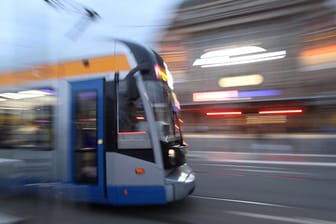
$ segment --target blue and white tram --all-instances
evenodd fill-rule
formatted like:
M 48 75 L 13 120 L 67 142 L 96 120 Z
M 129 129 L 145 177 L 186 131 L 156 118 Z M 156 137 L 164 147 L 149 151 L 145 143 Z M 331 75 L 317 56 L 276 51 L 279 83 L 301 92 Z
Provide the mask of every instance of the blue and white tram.
M 195 175 L 186 162 L 186 147 L 182 137 L 179 114 L 179 105 L 173 90 L 172 79 L 167 67 L 160 56 L 152 50 L 137 44 L 118 40 L 109 41 L 110 48 L 100 43 L 80 45 L 64 50 L 62 61 L 56 63 L 36 66 L 29 70 L 1 74 L 0 95 L 0 183 L 18 190 L 30 190 L 56 195 L 75 200 L 120 205 L 163 204 L 185 198 L 192 192 L 195 186 Z M 101 54 L 92 55 L 93 49 Z

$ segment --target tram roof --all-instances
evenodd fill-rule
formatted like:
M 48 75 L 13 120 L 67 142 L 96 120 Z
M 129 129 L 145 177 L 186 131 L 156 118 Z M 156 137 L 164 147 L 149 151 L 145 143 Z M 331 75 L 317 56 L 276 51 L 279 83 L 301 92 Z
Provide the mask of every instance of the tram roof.
M 37 63 L 30 66 L 26 69 L 14 71 L 6 71 L 0 73 L 0 80 L 1 78 L 0 86 L 8 86 L 25 84 L 30 82 L 63 78 L 80 76 L 84 75 L 105 73 L 115 71 L 126 71 L 135 66 L 135 60 L 133 55 L 129 48 L 120 41 L 110 40 L 108 41 L 88 41 L 78 42 L 70 47 L 63 49 L 58 60 L 54 60 L 48 63 Z

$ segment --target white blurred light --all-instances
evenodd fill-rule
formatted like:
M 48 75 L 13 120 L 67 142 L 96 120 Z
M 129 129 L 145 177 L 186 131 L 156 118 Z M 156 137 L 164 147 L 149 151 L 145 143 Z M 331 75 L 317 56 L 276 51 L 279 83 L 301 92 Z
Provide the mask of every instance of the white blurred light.
M 216 64 L 204 65 L 200 66 L 203 68 L 212 67 L 227 66 L 231 65 L 246 64 L 260 62 L 264 61 L 268 61 L 272 60 L 281 59 L 285 57 L 285 55 L 281 55 L 281 56 L 270 57 L 264 58 L 254 59 L 248 60 L 234 61 L 222 63 Z
M 27 94 L 27 93 L 24 92 L 30 92 L 28 91 L 20 91 L 22 92 L 14 93 L 4 93 L 0 94 L 0 96 L 5 98 L 17 100 L 19 99 L 23 99 L 39 97 L 47 95 L 47 94 L 41 91 L 39 93 L 37 92 L 33 93 L 33 92 Z
M 29 90 L 25 91 L 20 91 L 17 93 L 22 94 L 36 95 L 40 95 L 42 96 L 47 95 L 51 95 L 51 94 L 44 91 L 38 90 Z
M 260 47 L 254 46 L 243 46 L 245 47 L 232 48 L 228 49 L 216 50 L 208 52 L 203 54 L 200 58 L 211 58 L 215 57 L 228 56 L 226 57 L 232 56 L 248 54 L 264 52 L 267 50 L 265 49 Z
M 223 50 L 217 50 L 208 52 L 200 56 L 200 58 L 196 59 L 193 64 L 195 66 L 201 66 L 202 68 L 211 67 L 224 66 L 242 64 L 252 63 L 272 60 L 281 59 L 286 56 L 286 51 L 264 52 L 267 51 L 263 48 L 255 46 L 248 46 L 244 47 L 241 47 Z

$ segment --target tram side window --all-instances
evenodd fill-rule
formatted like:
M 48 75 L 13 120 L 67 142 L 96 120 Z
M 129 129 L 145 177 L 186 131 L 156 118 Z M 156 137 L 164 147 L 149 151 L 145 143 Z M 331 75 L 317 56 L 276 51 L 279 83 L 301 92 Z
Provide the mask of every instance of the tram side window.
M 119 82 L 118 105 L 119 122 L 118 129 L 118 148 L 121 150 L 136 150 L 143 149 L 148 150 L 141 153 L 139 158 L 141 158 L 149 161 L 153 161 L 152 147 L 149 135 L 149 127 L 141 98 L 139 97 L 130 97 L 127 88 L 127 80 L 123 80 Z
M 0 149 L 18 149 L 51 150 L 53 143 L 53 128 L 52 124 L 53 116 L 53 108 L 55 97 L 50 91 L 42 90 L 28 90 L 19 92 L 3 93 L 0 94 Z
M 127 82 L 123 80 L 119 82 L 119 98 L 118 96 L 119 101 L 118 106 L 119 104 L 119 133 L 124 133 L 124 132 L 128 133 L 135 132 L 148 132 L 148 126 L 143 105 L 140 96 L 136 99 L 130 99 L 127 92 Z

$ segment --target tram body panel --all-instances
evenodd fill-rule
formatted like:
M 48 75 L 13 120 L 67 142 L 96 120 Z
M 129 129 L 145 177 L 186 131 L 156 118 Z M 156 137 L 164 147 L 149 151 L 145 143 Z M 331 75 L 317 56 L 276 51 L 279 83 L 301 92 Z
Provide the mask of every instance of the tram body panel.
M 106 177 L 107 185 L 124 186 L 159 186 L 157 185 L 164 186 L 164 171 L 158 168 L 156 164 L 151 162 L 146 161 L 118 153 L 108 152 L 106 155 Z
M 169 125 L 157 120 L 158 114 L 152 110 L 162 110 L 154 107 L 149 96 L 153 90 L 148 89 L 148 76 L 145 85 L 143 77 L 154 71 L 154 65 L 145 69 L 148 74 L 143 75 L 141 70 L 146 64 L 139 66 L 139 61 L 143 63 L 140 52 L 144 51 L 145 58 L 149 59 L 148 64 L 153 63 L 155 58 L 152 51 L 132 44 L 132 50 L 126 42 L 112 41 L 110 45 L 113 50 L 112 56 L 92 57 L 87 57 L 91 52 L 91 48 L 86 48 L 87 55 L 81 56 L 81 60 L 66 62 L 79 56 L 75 50 L 80 44 L 63 51 L 64 61 L 56 65 L 46 65 L 27 72 L 13 72 L 19 78 L 19 82 L 10 79 L 12 74 L 3 74 L 6 79 L 6 84 L 0 84 L 0 98 L 6 97 L 1 93 L 12 93 L 17 95 L 22 91 L 49 91 L 42 98 L 10 100 L 4 103 L 0 101 L 0 105 L 12 113 L 7 119 L 0 117 L 4 122 L 9 119 L 9 125 L 16 125 L 14 129 L 17 139 L 12 136 L 13 143 L 0 139 L 0 178 L 19 183 L 20 187 L 63 197 L 74 200 L 121 205 L 162 204 L 181 199 L 190 194 L 195 184 L 194 175 L 187 165 L 180 164 L 170 169 L 167 176 L 166 158 L 170 145 L 177 144 L 176 134 L 172 143 L 166 142 L 166 152 L 162 147 L 162 141 L 169 141 L 161 132 Z M 119 130 L 122 98 L 118 99 L 119 91 L 112 97 L 113 101 L 107 103 L 106 88 L 128 82 L 130 75 L 134 76 L 132 88 L 136 88 L 142 115 L 138 119 L 137 127 L 132 131 Z M 26 122 L 31 122 L 49 135 L 46 148 L 40 141 L 34 141 L 31 145 L 16 140 L 22 137 L 18 133 L 19 127 L 18 122 L 10 120 L 20 118 L 22 111 L 30 112 L 29 116 L 25 116 Z M 112 120 L 118 123 L 113 129 L 113 136 L 104 129 L 111 125 L 105 120 L 107 111 L 105 107 L 110 107 L 111 111 L 117 111 Z M 96 109 L 87 117 L 78 115 L 78 105 L 82 108 L 80 113 L 85 113 L 87 108 L 92 109 L 96 104 Z M 112 52 L 103 44 L 95 46 L 105 53 Z M 35 139 L 40 131 L 26 128 Z M 95 102 L 86 97 L 94 92 Z M 47 110 L 40 119 L 39 110 Z M 89 134 L 95 132 L 94 136 L 83 137 L 83 134 Z M 0 111 L 2 116 L 6 116 L 6 110 Z M 158 75 L 154 76 L 154 82 L 158 82 Z M 78 140 L 84 143 L 78 148 Z M 29 135 L 25 136 L 25 141 L 29 141 Z M 31 78 L 37 74 L 37 81 Z M 131 69 L 138 69 L 133 74 Z M 14 109 L 17 104 L 20 109 Z M 107 147 L 107 142 L 113 143 Z M 81 170 L 85 171 L 82 177 Z M 11 147 L 6 150 L 6 145 Z M 137 50 L 138 56 L 134 55 Z
M 55 155 L 55 179 L 64 182 L 68 179 L 70 167 L 69 163 L 70 159 L 69 149 L 71 136 L 70 131 L 71 120 L 67 118 L 69 118 L 71 113 L 70 100 L 70 92 L 71 94 L 70 83 L 66 80 L 59 80 L 59 84 L 57 88 L 58 98 L 57 103 L 55 107 L 55 131 L 56 129 L 55 138 L 55 149 L 57 152 Z
M 106 184 L 109 200 L 117 200 L 118 204 L 162 204 L 167 203 L 164 183 L 164 175 L 163 170 L 158 168 L 156 164 L 150 162 L 113 152 L 108 152 L 106 155 Z

